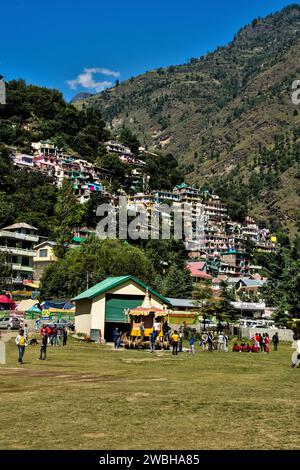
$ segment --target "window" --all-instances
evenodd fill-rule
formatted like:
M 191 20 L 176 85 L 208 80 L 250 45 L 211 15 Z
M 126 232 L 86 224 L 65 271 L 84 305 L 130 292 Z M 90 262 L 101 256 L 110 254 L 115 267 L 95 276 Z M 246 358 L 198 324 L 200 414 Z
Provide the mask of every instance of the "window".
M 48 256 L 48 250 L 46 249 L 40 249 L 39 251 L 39 255 L 42 259 L 43 258 Z

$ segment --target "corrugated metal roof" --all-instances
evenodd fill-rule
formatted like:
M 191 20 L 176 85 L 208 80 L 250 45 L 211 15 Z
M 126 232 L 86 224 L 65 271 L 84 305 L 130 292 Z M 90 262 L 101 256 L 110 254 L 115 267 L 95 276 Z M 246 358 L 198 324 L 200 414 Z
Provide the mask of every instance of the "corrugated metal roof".
M 3 228 L 2 230 L 18 229 L 21 228 L 29 229 L 34 230 L 39 230 L 33 226 L 26 223 L 17 223 Z
M 155 291 L 151 288 L 143 283 L 133 276 L 127 275 L 128 276 L 109 277 L 85 291 L 80 294 L 71 300 L 77 301 L 87 299 L 92 299 L 97 296 L 103 293 L 128 281 L 132 281 L 145 288 L 149 290 L 152 294 L 160 299 L 165 303 L 170 305 L 170 301 L 166 298 L 162 296 Z
M 171 298 L 167 298 L 170 302 L 173 307 L 183 307 L 192 308 L 196 308 L 197 301 L 196 303 L 195 300 L 191 299 L 185 299 Z

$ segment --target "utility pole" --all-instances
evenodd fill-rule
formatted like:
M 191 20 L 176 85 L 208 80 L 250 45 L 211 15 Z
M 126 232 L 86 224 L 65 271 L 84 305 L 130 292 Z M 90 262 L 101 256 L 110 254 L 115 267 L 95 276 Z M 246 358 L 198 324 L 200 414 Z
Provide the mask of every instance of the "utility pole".
M 86 275 L 87 273 L 86 282 L 86 288 L 89 289 L 89 271 L 87 271 Z

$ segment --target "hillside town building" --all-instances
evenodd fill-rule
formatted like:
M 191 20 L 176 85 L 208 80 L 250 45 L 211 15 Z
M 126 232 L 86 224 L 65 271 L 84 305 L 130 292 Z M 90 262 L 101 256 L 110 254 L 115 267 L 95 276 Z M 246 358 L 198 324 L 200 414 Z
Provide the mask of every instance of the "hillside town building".
M 22 285 L 24 280 L 32 280 L 34 271 L 33 262 L 35 255 L 35 251 L 34 246 L 39 242 L 39 236 L 37 235 L 38 229 L 26 223 L 17 223 L 0 229 L 0 250 L 4 255 L 6 262 L 11 267 L 11 287 Z

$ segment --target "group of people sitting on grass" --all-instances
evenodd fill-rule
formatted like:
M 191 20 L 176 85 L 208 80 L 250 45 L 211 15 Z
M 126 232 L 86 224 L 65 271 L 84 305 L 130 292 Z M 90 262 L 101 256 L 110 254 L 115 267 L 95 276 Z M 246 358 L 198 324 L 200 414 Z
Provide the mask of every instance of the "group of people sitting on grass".
M 235 352 L 254 352 L 256 353 L 260 351 L 260 348 L 254 344 L 252 344 L 246 343 L 242 341 L 240 345 L 236 342 L 234 344 L 232 348 L 232 351 Z
M 268 333 L 263 333 L 262 335 L 259 333 L 255 333 L 251 339 L 251 344 L 248 342 L 242 341 L 239 345 L 236 341 L 232 348 L 232 352 L 263 352 L 268 354 L 270 350 L 270 339 Z M 278 350 L 279 339 L 277 331 L 273 336 L 272 340 L 274 348 L 274 352 Z

